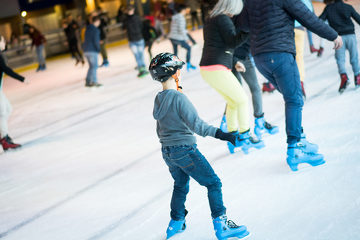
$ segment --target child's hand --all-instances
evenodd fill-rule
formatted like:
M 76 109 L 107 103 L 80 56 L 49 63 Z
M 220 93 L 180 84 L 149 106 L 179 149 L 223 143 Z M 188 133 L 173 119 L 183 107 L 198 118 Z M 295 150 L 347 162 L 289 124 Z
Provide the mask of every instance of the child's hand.
M 334 41 L 334 49 L 336 50 L 341 48 L 343 44 L 343 42 L 341 36 L 339 35 Z
M 222 140 L 227 141 L 233 144 L 234 145 L 236 145 L 236 136 L 230 133 L 224 133 L 221 129 L 217 129 L 215 136 L 215 138 Z
M 244 64 L 239 61 L 237 63 L 236 61 L 235 67 L 236 71 L 241 72 L 245 72 L 246 70 L 245 66 L 244 65 Z

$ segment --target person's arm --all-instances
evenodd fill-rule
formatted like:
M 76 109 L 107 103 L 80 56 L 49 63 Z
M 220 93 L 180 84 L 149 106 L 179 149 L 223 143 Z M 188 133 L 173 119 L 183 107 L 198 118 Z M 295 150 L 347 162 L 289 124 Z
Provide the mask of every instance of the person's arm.
M 236 136 L 230 133 L 225 133 L 220 129 L 209 125 L 201 119 L 199 117 L 195 108 L 185 95 L 179 95 L 177 99 L 176 98 L 177 104 L 177 109 L 178 107 L 179 114 L 182 119 L 191 130 L 197 134 L 204 137 L 209 136 L 225 141 L 229 141 L 234 145 L 236 145 Z
M 197 134 L 204 137 L 206 136 L 210 136 L 215 137 L 216 132 L 217 128 L 214 127 L 209 125 L 200 118 L 195 108 L 188 98 L 185 95 L 181 94 L 182 95 L 178 95 L 176 99 L 178 112 L 181 118 L 189 128 L 191 130 Z
M 240 45 L 248 39 L 248 34 L 242 31 L 238 31 L 237 33 L 234 24 L 230 18 L 224 15 L 220 15 L 222 16 L 219 16 L 216 23 L 218 27 L 221 36 L 224 41 L 228 47 L 233 48 L 235 48 Z
M 100 53 L 100 30 L 98 30 L 98 29 L 94 27 L 94 31 L 93 29 L 94 35 L 94 45 L 98 53 L 99 51 Z
M 328 20 L 327 19 L 328 13 L 327 9 L 328 9 L 326 6 L 325 8 L 319 17 L 321 19 L 324 21 Z
M 351 9 L 351 16 L 360 26 L 360 17 L 359 13 L 357 13 L 355 9 L 351 6 L 350 5 Z
M 24 77 L 14 72 L 11 68 L 7 66 L 3 57 L 3 56 L 0 55 L 0 68 L 3 72 L 9 76 L 22 82 L 24 82 Z
M 303 26 L 310 30 L 311 32 L 315 33 L 321 37 L 329 40 L 330 41 L 334 41 L 338 36 L 337 32 L 328 25 L 324 23 L 325 22 L 321 20 L 312 12 L 311 12 L 301 0 L 283 0 L 283 7 L 286 12 L 296 20 Z
M 187 34 L 188 34 L 186 27 L 186 21 L 185 17 L 184 17 L 180 18 L 180 19 L 178 27 L 180 28 L 179 31 L 180 34 L 182 39 L 186 40 L 184 41 L 189 41 L 189 38 Z

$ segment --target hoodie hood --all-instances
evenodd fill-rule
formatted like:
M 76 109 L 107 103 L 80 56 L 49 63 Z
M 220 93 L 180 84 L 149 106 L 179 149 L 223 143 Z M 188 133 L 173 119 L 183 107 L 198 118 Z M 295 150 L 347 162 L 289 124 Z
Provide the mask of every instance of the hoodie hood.
M 165 90 L 163 91 L 158 93 L 155 99 L 154 104 L 153 115 L 156 120 L 159 120 L 163 118 L 169 110 L 177 94 L 179 94 L 179 92 L 175 90 L 171 89 L 167 90 Z

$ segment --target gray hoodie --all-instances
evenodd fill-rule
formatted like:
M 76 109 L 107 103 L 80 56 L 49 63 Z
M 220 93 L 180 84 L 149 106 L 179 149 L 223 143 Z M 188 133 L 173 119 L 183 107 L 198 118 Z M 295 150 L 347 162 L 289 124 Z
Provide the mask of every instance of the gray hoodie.
M 185 95 L 175 90 L 170 89 L 158 93 L 155 99 L 154 104 L 153 115 L 157 122 L 157 133 L 161 144 L 164 146 L 192 145 L 196 143 L 196 139 L 193 135 L 194 132 L 199 135 L 204 137 L 206 136 L 210 136 L 214 137 L 217 130 L 217 128 L 209 125 L 201 119 L 199 117 L 195 108 Z

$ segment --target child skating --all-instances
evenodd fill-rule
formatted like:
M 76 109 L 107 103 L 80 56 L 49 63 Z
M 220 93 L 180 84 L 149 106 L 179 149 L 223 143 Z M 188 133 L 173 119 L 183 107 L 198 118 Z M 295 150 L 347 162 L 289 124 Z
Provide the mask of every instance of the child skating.
M 162 154 L 165 161 L 174 180 L 174 187 L 171 202 L 171 218 L 166 233 L 168 239 L 178 233 L 182 232 L 186 229 L 185 218 L 187 211 L 185 207 L 186 196 L 189 191 L 189 181 L 191 176 L 194 179 L 201 185 L 207 187 L 208 191 L 208 196 L 214 228 L 216 236 L 219 240 L 225 240 L 231 237 L 243 238 L 249 235 L 246 226 L 237 226 L 232 220 L 227 220 L 226 209 L 223 204 L 221 187 L 222 185 L 220 180 L 205 157 L 197 150 L 196 139 L 193 135 L 195 133 L 204 137 L 211 136 L 221 140 L 228 141 L 235 145 L 239 140 L 237 136 L 229 133 L 225 133 L 219 129 L 209 125 L 201 119 L 199 117 L 195 108 L 186 96 L 181 92 L 180 79 L 180 70 L 185 63 L 179 59 L 176 55 L 169 53 L 161 53 L 151 60 L 149 70 L 153 79 L 162 83 L 163 91 L 158 93 L 155 99 L 154 106 L 153 115 L 157 122 L 157 134 L 162 145 Z

